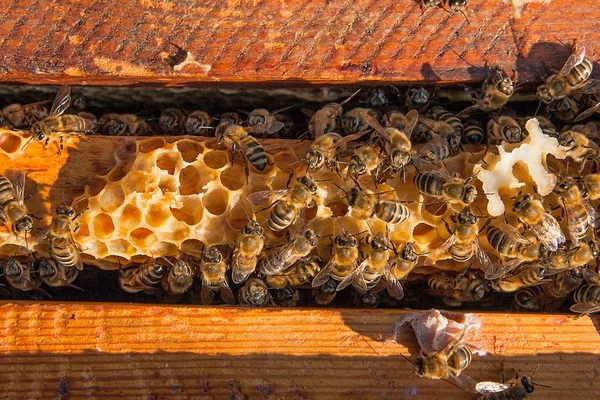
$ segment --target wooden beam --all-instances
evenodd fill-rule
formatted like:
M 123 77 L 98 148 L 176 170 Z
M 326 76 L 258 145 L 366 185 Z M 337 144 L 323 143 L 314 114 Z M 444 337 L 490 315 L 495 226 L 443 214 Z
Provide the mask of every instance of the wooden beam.
M 111 398 L 136 397 L 156 399 L 172 398 L 295 399 L 349 398 L 358 399 L 387 398 L 452 399 L 474 398 L 446 382 L 429 380 L 411 374 L 414 367 L 400 355 L 414 359 L 419 352 L 412 330 L 401 331 L 398 344 L 382 342 L 381 338 L 391 330 L 395 322 L 409 310 L 347 310 L 208 308 L 144 305 L 103 304 L 3 303 L 0 307 L 3 318 L 0 334 L 0 396 L 4 398 Z M 537 387 L 532 397 L 542 399 L 563 399 L 573 396 L 579 399 L 600 399 L 600 387 L 596 378 L 600 367 L 600 318 L 579 318 L 561 315 L 502 314 L 477 313 L 483 326 L 472 343 L 487 350 L 488 356 L 476 357 L 465 373 L 477 380 L 498 380 L 503 371 L 509 376 L 516 370 L 530 375 L 539 363 L 535 380 L 553 388 Z
M 200 3 L 192 1 L 160 2 L 125 0 L 86 0 L 73 3 L 58 3 L 48 0 L 35 1 L 15 0 L 0 18 L 0 43 L 3 49 L 0 82 L 19 82 L 32 84 L 109 85 L 145 84 L 175 86 L 225 82 L 279 82 L 284 84 L 379 82 L 443 82 L 482 80 L 485 74 L 484 64 L 498 65 L 506 71 L 517 70 L 522 81 L 537 81 L 545 65 L 558 69 L 568 57 L 572 40 L 579 39 L 593 59 L 597 58 L 600 34 L 594 22 L 600 20 L 600 11 L 595 0 L 580 0 L 575 6 L 571 0 L 503 0 L 471 1 L 464 17 L 459 13 L 450 14 L 439 7 L 421 11 L 417 0 L 308 1 L 304 0 L 222 1 L 216 0 Z

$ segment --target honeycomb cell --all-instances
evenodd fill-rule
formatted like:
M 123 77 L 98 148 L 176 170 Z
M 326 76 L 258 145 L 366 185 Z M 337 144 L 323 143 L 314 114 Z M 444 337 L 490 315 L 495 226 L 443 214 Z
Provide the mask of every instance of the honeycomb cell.
M 197 194 L 201 193 L 203 188 L 208 182 L 212 181 L 212 177 L 209 172 L 203 169 L 198 168 L 192 165 L 190 165 L 182 169 L 179 174 L 179 191 L 181 195 Z
M 152 227 L 159 228 L 163 226 L 171 216 L 168 205 L 163 203 L 151 203 L 148 208 L 145 214 L 145 221 L 148 225 Z
M 141 193 L 145 192 L 148 178 L 149 177 L 140 171 L 132 171 L 127 175 L 123 181 L 123 186 L 127 191 L 128 193 L 132 192 L 136 192 Z
M 177 190 L 177 180 L 172 176 L 161 176 L 158 184 L 158 188 L 164 193 L 175 193 Z
M 223 214 L 226 210 L 228 205 L 228 200 L 229 196 L 227 191 L 223 189 L 219 188 L 215 188 L 209 192 L 205 193 L 202 199 L 202 203 L 205 209 L 210 213 L 214 215 L 219 215 Z
M 115 228 L 112 219 L 110 215 L 104 213 L 100 213 L 93 217 L 89 225 L 91 233 L 98 238 L 105 239 L 111 236 Z
M 119 239 L 111 240 L 107 245 L 111 254 L 120 254 L 131 255 L 135 254 L 136 250 L 127 240 Z
M 314 206 L 306 209 L 305 211 L 304 218 L 307 220 L 311 220 L 316 217 L 318 210 L 318 206 L 315 204 Z M 302 218 L 303 216 L 301 214 L 297 217 L 299 218 Z
M 178 224 L 176 229 L 170 230 L 164 230 L 160 232 L 161 239 L 167 241 L 179 243 L 189 237 L 190 233 L 190 229 L 186 225 Z
M 215 224 L 208 229 L 204 230 L 204 237 L 206 241 L 206 246 L 223 243 L 223 239 L 227 237 L 226 231 L 222 229 L 220 225 Z
M 3 133 L 0 137 L 0 149 L 6 153 L 10 153 L 9 154 L 17 152 L 21 147 L 21 143 L 22 141 L 20 137 L 11 133 Z
M 291 152 L 279 152 L 274 157 L 274 162 L 277 167 L 284 171 L 290 170 L 294 166 L 291 164 L 297 163 L 298 159 L 295 153 Z
M 157 137 L 152 137 L 154 138 L 145 139 L 140 142 L 138 146 L 139 151 L 142 153 L 148 153 L 158 149 L 164 146 L 165 142 L 163 138 Z
M 123 204 L 125 197 L 123 190 L 121 187 L 115 184 L 110 184 L 106 188 L 102 194 L 99 199 L 100 206 L 104 211 L 109 212 L 113 212 Z
M 243 168 L 236 166 L 234 166 L 221 171 L 219 178 L 222 185 L 229 189 L 233 191 L 241 189 L 245 184 L 245 173 Z
M 179 251 L 177 246 L 173 243 L 161 241 L 157 241 L 147 250 L 152 254 L 159 254 L 162 256 L 172 256 L 177 255 Z
M 238 202 L 234 207 L 230 209 L 226 216 L 229 226 L 236 231 L 242 229 L 248 222 L 247 213 L 249 209 L 251 213 L 252 208 L 250 204 L 245 204 Z
M 418 238 L 416 237 L 424 236 L 428 234 L 435 229 L 434 227 L 426 224 L 421 223 L 421 224 L 416 225 L 413 230 L 413 237 Z
M 141 210 L 134 205 L 130 204 L 126 204 L 121 211 L 120 215 L 118 218 L 119 222 L 119 226 L 126 229 L 130 229 L 138 226 L 142 218 L 142 214 Z
M 119 138 L 125 142 L 125 143 L 117 148 L 115 154 L 116 159 L 120 162 L 124 163 L 129 162 L 135 158 L 136 149 L 136 145 L 134 140 L 130 140 L 122 138 Z
M 118 165 L 110 171 L 107 177 L 107 178 L 109 182 L 114 182 L 119 181 L 125 177 L 130 170 L 131 168 L 131 164 L 124 165 L 120 164 L 121 165 Z
M 91 196 L 95 196 L 99 194 L 104 188 L 106 185 L 106 181 L 100 177 L 96 177 L 91 180 L 87 186 L 89 189 L 89 195 Z
M 446 212 L 447 208 L 447 204 L 446 203 L 438 202 L 431 202 L 426 204 L 425 205 L 425 210 L 431 214 L 437 216 L 442 215 Z
M 167 152 L 160 154 L 157 158 L 156 165 L 162 170 L 167 171 L 167 174 L 174 175 L 175 171 L 180 165 L 180 157 L 178 153 L 174 152 Z
M 109 253 L 108 254 L 108 249 L 105 243 L 101 241 L 91 240 L 86 243 L 84 251 L 85 251 L 89 252 L 90 250 L 94 252 L 97 257 L 106 257 Z
M 184 240 L 181 244 L 181 250 L 182 252 L 197 256 L 203 249 L 203 244 L 201 241 L 194 239 L 186 239 L 188 240 Z
M 140 248 L 147 248 L 157 241 L 157 237 L 152 230 L 145 228 L 137 228 L 130 233 L 129 237 L 130 241 L 135 247 Z
M 192 163 L 197 160 L 199 155 L 203 153 L 204 149 L 203 145 L 197 141 L 187 140 L 181 140 L 176 143 L 177 148 L 179 151 L 184 162 Z
M 228 162 L 228 157 L 226 152 L 222 151 L 214 150 L 207 153 L 203 156 L 203 161 L 206 166 L 213 169 L 218 169 L 224 167 Z
M 348 213 L 349 207 L 346 200 L 344 199 L 340 199 L 327 204 L 327 207 L 331 210 L 333 218 L 337 217 L 344 216 Z
M 178 220 L 183 222 L 189 225 L 196 225 L 201 221 L 203 214 L 204 209 L 201 200 L 197 197 L 191 196 L 187 197 L 181 198 L 182 203 L 182 207 L 177 209 L 173 208 L 170 209 L 171 214 Z

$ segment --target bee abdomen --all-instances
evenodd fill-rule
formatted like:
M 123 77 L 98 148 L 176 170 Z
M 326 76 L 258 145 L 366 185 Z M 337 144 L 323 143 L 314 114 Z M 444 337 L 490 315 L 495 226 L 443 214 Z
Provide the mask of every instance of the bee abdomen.
M 280 231 L 286 229 L 293 222 L 295 211 L 282 201 L 278 201 L 271 210 L 268 222 L 268 226 L 274 231 Z
M 458 372 L 458 373 L 468 367 L 472 360 L 472 352 L 469 348 L 465 346 L 461 346 L 453 352 L 450 356 L 448 360 L 448 364 L 451 369 Z
M 595 303 L 600 303 L 600 285 L 584 285 L 577 290 L 574 295 L 574 301 L 577 303 L 586 303 L 590 302 Z
M 390 201 L 382 201 L 377 204 L 375 212 L 377 217 L 383 221 L 388 223 L 395 224 L 399 223 L 404 222 L 409 219 L 410 215 L 410 211 L 407 207 L 402 204 L 396 202 Z
M 464 127 L 461 121 L 458 117 L 451 113 L 441 107 L 434 107 L 432 114 L 436 120 L 442 121 L 446 123 L 452 127 L 456 133 L 461 134 L 463 133 Z
M 442 194 L 443 179 L 441 179 L 441 176 L 435 173 L 420 173 L 414 176 L 414 183 L 417 189 L 423 193 L 435 196 L 438 196 Z
M 584 82 L 590 78 L 593 68 L 592 62 L 588 59 L 584 58 L 580 64 L 575 66 L 567 76 L 566 78 L 571 86 L 575 86 L 580 84 Z
M 507 235 L 499 229 L 494 227 L 490 227 L 487 232 L 488 241 L 493 248 L 501 254 L 507 256 L 513 256 L 516 252 L 516 242 L 511 241 Z
M 15 194 L 13 186 L 11 182 L 4 176 L 0 175 L 0 209 L 5 208 L 7 204 L 15 200 Z
M 464 245 L 458 244 L 453 245 L 450 249 L 450 253 L 452 257 L 452 259 L 458 262 L 466 262 L 472 257 L 473 253 L 472 243 L 470 242 Z
M 248 135 L 242 140 L 248 160 L 256 169 L 260 171 L 264 171 L 268 162 L 267 155 L 264 149 L 256 139 Z
M 54 259 L 58 262 L 62 264 L 66 267 L 77 267 L 78 262 L 79 258 L 79 254 L 77 250 L 72 247 L 65 239 L 60 238 L 56 238 L 51 241 L 51 252 Z

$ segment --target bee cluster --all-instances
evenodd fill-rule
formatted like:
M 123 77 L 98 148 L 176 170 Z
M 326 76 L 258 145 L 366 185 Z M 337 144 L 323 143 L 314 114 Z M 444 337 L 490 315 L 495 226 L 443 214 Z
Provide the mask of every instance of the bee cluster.
M 110 113 L 97 117 L 85 109 L 85 101 L 63 86 L 49 110 L 44 102 L 4 107 L 1 120 L 9 127 L 2 134 L 19 135 L 24 145 L 0 146 L 2 153 L 14 159 L 32 141 L 47 147 L 55 140 L 60 153 L 71 136 L 98 135 L 151 136 L 131 139 L 134 150 L 118 152 L 114 168 L 69 205 L 62 204 L 41 234 L 34 232 L 35 217 L 28 212 L 24 175 L 13 180 L 0 176 L 0 209 L 6 230 L 0 237 L 4 244 L 24 245 L 47 258 L 11 257 L 2 264 L 8 284 L 23 291 L 38 291 L 42 282 L 51 287 L 75 286 L 84 262 L 118 270 L 119 286 L 128 293 L 160 294 L 183 301 L 198 292 L 198 302 L 255 305 L 329 304 L 343 290 L 360 306 L 428 307 L 432 300 L 456 307 L 498 298 L 505 309 L 508 292 L 520 309 L 551 312 L 568 300 L 574 312 L 586 314 L 600 311 L 600 278 L 597 271 L 596 204 L 600 196 L 600 175 L 595 172 L 600 155 L 598 120 L 590 120 L 600 108 L 598 81 L 590 78 L 593 65 L 577 45 L 563 68 L 538 88 L 539 102 L 521 103 L 517 112 L 510 101 L 517 87 L 516 78 L 492 70 L 480 90 L 467 89 L 472 106 L 436 95 L 436 89 L 381 87 L 356 91 L 343 101 L 303 110 L 304 121 L 294 106 L 271 112 L 263 107 L 246 113 L 228 111 L 211 118 L 207 112 L 168 108 L 155 118 Z M 529 156 L 509 165 L 509 173 L 497 177 L 505 160 L 520 152 Z M 205 139 L 183 138 L 166 141 L 168 135 L 201 135 Z M 492 199 L 502 200 L 502 215 L 496 214 Z M 534 155 L 527 146 L 540 149 L 542 140 L 548 149 Z M 493 194 L 483 191 L 493 179 L 497 184 Z M 295 139 L 260 142 L 256 137 Z

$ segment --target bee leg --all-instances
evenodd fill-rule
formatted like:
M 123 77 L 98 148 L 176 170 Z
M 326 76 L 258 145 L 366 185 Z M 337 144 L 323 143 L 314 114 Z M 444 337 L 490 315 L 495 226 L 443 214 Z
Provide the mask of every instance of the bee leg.
M 232 153 L 231 166 L 235 165 L 234 164 L 235 157 L 237 146 L 235 142 L 233 142 L 232 147 Z
M 289 189 L 290 187 L 290 185 L 294 175 L 294 171 L 292 170 L 290 174 L 286 183 L 286 188 Z
M 62 153 L 64 148 L 64 137 L 65 136 L 61 135 L 59 141 L 59 156 L 63 154 Z
M 48 149 L 49 141 L 50 143 L 50 139 L 49 137 L 45 140 L 44 145 L 44 150 L 47 150 Z
M 30 194 L 24 197 L 23 201 L 27 201 L 28 200 L 32 197 L 35 192 L 37 188 L 37 183 L 36 183 L 33 189 L 30 193 Z
M 42 220 L 42 218 L 35 216 L 37 215 L 32 214 L 28 214 L 28 216 L 37 220 Z
M 443 221 L 447 231 L 451 236 L 453 233 L 450 228 L 449 224 L 448 223 L 445 219 L 442 218 L 442 222 Z

